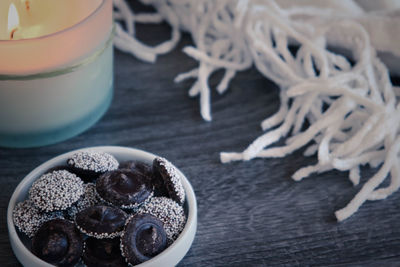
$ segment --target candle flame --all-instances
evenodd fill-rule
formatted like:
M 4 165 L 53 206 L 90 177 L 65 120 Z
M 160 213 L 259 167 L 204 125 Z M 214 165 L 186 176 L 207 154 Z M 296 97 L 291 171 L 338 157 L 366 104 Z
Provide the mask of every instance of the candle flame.
M 19 24 L 19 18 L 17 10 L 14 4 L 12 2 L 9 8 L 8 19 L 8 31 L 10 32 L 15 31 L 15 28 L 17 28 Z

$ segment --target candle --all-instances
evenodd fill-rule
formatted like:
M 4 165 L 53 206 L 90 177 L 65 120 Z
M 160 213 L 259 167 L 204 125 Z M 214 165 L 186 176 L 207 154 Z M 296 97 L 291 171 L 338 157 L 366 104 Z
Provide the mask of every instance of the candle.
M 27 147 L 40 146 L 55 143 L 77 135 L 91 126 L 103 115 L 110 105 L 113 89 L 112 4 L 112 0 L 92 0 L 88 1 L 76 0 L 0 0 L 0 146 L 15 147 Z

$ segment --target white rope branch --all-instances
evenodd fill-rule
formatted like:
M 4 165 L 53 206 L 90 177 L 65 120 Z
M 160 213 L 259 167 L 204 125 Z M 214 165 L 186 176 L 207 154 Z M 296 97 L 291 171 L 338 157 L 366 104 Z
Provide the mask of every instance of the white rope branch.
M 273 1 L 247 0 L 140 0 L 146 4 L 152 4 L 158 12 L 151 14 L 134 14 L 124 0 L 114 0 L 115 20 L 124 22 L 126 31 L 117 23 L 115 46 L 121 50 L 130 53 L 144 61 L 154 62 L 158 55 L 171 51 L 180 40 L 180 30 L 190 32 L 195 45 L 182 49 L 186 54 L 199 62 L 199 67 L 177 76 L 175 82 L 191 79 L 196 79 L 188 92 L 191 97 L 200 96 L 200 115 L 207 121 L 211 120 L 209 76 L 221 68 L 226 72 L 215 90 L 224 94 L 236 72 L 248 69 L 253 65 L 267 78 L 279 85 L 281 105 L 277 113 L 261 122 L 261 127 L 266 132 L 255 140 L 242 152 L 222 152 L 220 156 L 223 163 L 238 160 L 250 160 L 254 158 L 270 158 L 283 157 L 311 143 L 304 153 L 305 157 L 317 154 L 318 164 L 301 168 L 291 176 L 296 182 L 315 173 L 320 173 L 335 169 L 349 172 L 349 179 L 355 186 L 361 182 L 360 166 L 368 164 L 372 167 L 380 167 L 378 171 L 366 181 L 362 188 L 349 204 L 335 213 L 338 220 L 342 221 L 355 213 L 366 200 L 384 199 L 400 188 L 400 88 L 392 86 L 387 69 L 376 56 L 376 52 L 371 46 L 368 33 L 362 26 L 352 21 L 346 21 L 329 9 L 319 8 L 297 8 L 283 9 Z M 137 39 L 135 33 L 135 23 L 159 23 L 165 19 L 172 27 L 171 39 L 151 48 Z M 342 34 L 341 46 L 351 50 L 354 64 L 350 63 L 345 56 L 334 53 L 328 49 L 331 41 L 329 35 L 332 31 Z M 297 17 L 335 17 L 336 21 L 327 23 L 309 23 Z M 390 184 L 384 188 L 379 188 L 382 182 L 390 176 Z M 282 138 L 287 138 L 284 146 L 272 146 Z M 296 53 L 291 52 L 288 44 L 295 44 L 299 47 Z M 306 120 L 310 126 L 303 130 Z

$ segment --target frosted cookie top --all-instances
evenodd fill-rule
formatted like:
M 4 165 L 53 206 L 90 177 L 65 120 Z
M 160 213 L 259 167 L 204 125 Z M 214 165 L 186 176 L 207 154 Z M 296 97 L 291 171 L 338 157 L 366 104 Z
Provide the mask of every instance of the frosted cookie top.
M 33 183 L 29 191 L 29 198 L 32 202 L 34 206 L 42 211 L 47 212 L 59 210 L 64 210 L 72 206 L 76 202 L 77 202 L 84 193 L 83 182 L 79 177 L 65 170 L 60 170 L 59 171 L 55 171 L 43 175 Z

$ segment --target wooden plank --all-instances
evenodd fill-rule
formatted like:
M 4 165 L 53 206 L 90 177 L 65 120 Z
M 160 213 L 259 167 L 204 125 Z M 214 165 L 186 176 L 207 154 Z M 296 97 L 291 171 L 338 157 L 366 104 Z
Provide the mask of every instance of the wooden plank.
M 219 161 L 219 151 L 241 151 L 255 138 L 262 133 L 259 124 L 262 120 L 276 111 L 279 105 L 278 89 L 254 69 L 240 73 L 233 81 L 228 92 L 223 97 L 212 91 L 212 106 L 213 122 L 209 123 L 203 121 L 200 116 L 198 99 L 191 99 L 186 95 L 191 83 L 173 84 L 173 78 L 181 72 L 191 69 L 197 64 L 181 52 L 182 47 L 191 43 L 189 36 L 185 35 L 178 48 L 170 54 L 160 57 L 156 64 L 143 63 L 126 54 L 115 51 L 115 96 L 111 107 L 104 118 L 88 131 L 63 143 L 37 149 L 0 149 L 0 223 L 0 266 L 14 266 L 18 264 L 10 248 L 6 226 L 6 209 L 12 192 L 24 175 L 41 163 L 61 153 L 83 147 L 101 145 L 119 145 L 143 149 L 168 158 L 184 172 L 190 180 L 197 195 L 199 210 L 198 232 L 194 244 L 179 266 L 249 266 L 284 265 L 394 265 L 400 263 L 400 194 L 396 193 L 386 200 L 364 204 L 356 215 L 342 223 L 337 223 L 333 215 L 334 211 L 346 205 L 362 186 L 353 187 L 347 178 L 347 173 L 333 172 L 313 176 L 298 183 L 290 179 L 291 174 L 301 166 L 316 162 L 316 157 L 304 158 L 300 151 L 282 159 L 258 159 L 248 162 L 237 162 L 223 165 Z M 139 27 L 139 31 L 144 39 L 153 44 L 169 36 L 169 27 L 164 25 Z M 211 80 L 211 86 L 215 88 L 221 73 L 217 73 Z M 365 170 L 368 175 L 372 170 Z

